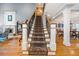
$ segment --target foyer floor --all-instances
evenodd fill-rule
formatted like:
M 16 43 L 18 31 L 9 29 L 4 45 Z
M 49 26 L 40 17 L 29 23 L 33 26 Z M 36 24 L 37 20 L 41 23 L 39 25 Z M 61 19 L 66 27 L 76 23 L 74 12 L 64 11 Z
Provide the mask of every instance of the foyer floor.
M 57 39 L 57 47 L 56 56 L 79 56 L 79 40 L 74 40 L 76 39 L 71 40 L 71 46 L 70 47 L 66 46 L 63 45 L 63 39 Z
M 20 48 L 19 43 L 19 39 L 12 39 L 8 40 L 4 41 L 6 42 L 0 43 L 0 56 L 16 56 L 20 55 Z
M 6 42 L 0 43 L 0 56 L 21 56 L 22 55 L 21 52 L 21 47 L 19 43 L 19 39 L 12 39 L 8 40 L 4 41 Z M 63 39 L 58 37 L 57 38 L 57 47 L 56 56 L 79 56 L 79 40 L 74 40 L 76 39 L 71 40 L 71 46 L 69 47 L 67 47 L 63 45 Z

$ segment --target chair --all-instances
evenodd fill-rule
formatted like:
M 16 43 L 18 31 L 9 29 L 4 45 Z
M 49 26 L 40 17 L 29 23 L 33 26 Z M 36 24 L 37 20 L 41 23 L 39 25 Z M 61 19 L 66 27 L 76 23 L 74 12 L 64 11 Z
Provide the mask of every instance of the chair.
M 78 40 L 79 38 L 79 31 L 76 31 L 76 36 Z
M 77 36 L 76 35 L 76 31 L 70 31 L 70 38 L 73 39 L 74 38 L 75 40 Z

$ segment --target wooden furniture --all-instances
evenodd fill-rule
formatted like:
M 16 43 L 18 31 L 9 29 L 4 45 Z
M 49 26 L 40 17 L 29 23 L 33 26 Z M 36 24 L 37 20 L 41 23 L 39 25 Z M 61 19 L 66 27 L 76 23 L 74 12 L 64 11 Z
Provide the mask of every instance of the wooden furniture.
M 74 31 L 70 31 L 70 35 L 71 39 L 79 39 L 79 31 L 73 30 Z

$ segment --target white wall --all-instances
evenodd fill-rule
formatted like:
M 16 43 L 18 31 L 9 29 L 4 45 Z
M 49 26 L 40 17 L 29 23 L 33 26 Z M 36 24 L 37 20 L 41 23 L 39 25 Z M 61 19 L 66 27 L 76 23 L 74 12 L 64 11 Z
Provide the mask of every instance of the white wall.
M 17 22 L 16 18 L 16 14 L 15 16 L 16 13 L 13 11 L 8 12 L 10 11 L 6 11 L 4 14 L 4 25 L 16 25 L 16 20 Z M 8 15 L 12 15 L 12 21 L 9 21 L 8 19 Z
M 4 19 L 3 21 L 4 17 L 2 13 L 0 15 L 0 30 L 2 33 L 4 25 Z
M 4 11 L 8 10 L 9 11 L 13 11 L 17 12 L 17 18 L 23 20 L 21 19 L 25 20 L 23 19 L 28 19 L 28 17 L 32 14 L 33 10 L 34 12 L 35 4 L 31 3 L 1 3 L 0 6 L 0 11 Z
M 0 3 L 0 28 L 3 28 L 4 24 L 4 12 L 8 11 L 12 11 L 16 12 L 16 20 L 21 20 L 19 21 L 24 20 L 25 20 L 29 18 L 31 16 L 35 9 L 36 5 L 33 3 Z
M 1 28 L 4 23 L 4 16 L 2 15 L 5 15 L 1 13 L 0 16 L 0 26 Z

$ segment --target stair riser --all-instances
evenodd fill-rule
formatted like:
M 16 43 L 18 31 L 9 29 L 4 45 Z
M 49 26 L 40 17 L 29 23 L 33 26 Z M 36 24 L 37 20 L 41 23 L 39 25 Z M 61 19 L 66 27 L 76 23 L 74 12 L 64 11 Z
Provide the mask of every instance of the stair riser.
M 28 40 L 29 42 L 34 41 L 44 41 L 45 40 L 46 42 L 50 42 L 50 41 L 49 37 L 48 39 L 34 39 L 29 38 Z

